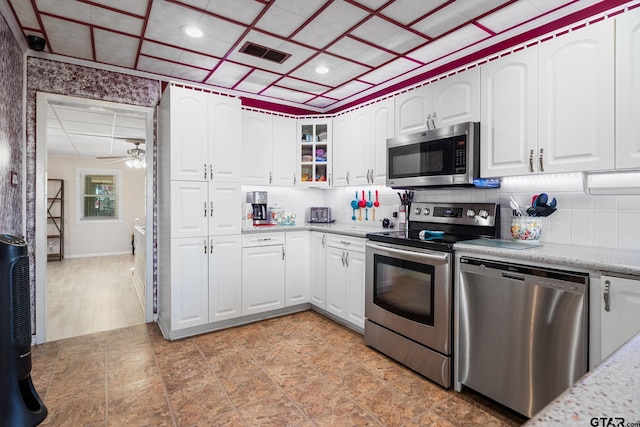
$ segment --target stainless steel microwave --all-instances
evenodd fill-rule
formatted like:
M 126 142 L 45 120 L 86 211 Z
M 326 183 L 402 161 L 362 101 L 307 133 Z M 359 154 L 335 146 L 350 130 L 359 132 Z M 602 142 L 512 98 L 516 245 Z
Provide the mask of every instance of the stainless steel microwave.
M 434 186 L 474 186 L 474 179 L 479 177 L 480 162 L 479 143 L 480 125 L 476 122 L 467 122 L 412 134 L 401 135 L 387 140 L 387 186 L 395 188 L 418 188 Z

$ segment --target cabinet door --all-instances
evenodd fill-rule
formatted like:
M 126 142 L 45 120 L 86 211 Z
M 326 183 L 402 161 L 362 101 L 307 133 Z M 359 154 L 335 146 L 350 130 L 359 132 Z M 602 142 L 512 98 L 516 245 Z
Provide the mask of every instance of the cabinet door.
M 371 110 L 371 142 L 370 151 L 371 176 L 373 184 L 386 185 L 387 152 L 386 149 L 386 141 L 394 136 L 394 100 L 390 98 L 385 100 L 378 102 L 369 107 Z
M 283 308 L 285 304 L 285 271 L 284 248 L 283 245 L 242 248 L 242 315 L 248 315 Z
M 242 111 L 242 161 L 243 167 L 242 180 L 243 184 L 252 185 L 267 185 L 271 184 L 272 164 L 272 115 L 250 111 Z
M 193 90 L 171 86 L 169 90 L 170 100 L 170 117 L 171 125 L 170 129 L 171 179 L 178 180 L 187 180 L 204 181 L 206 169 L 208 165 L 208 149 L 209 127 L 207 112 L 208 112 L 208 94 Z
M 225 96 L 209 95 L 208 121 L 209 129 L 209 161 L 211 166 L 209 172 L 210 179 L 227 182 L 241 182 L 242 165 L 245 160 L 242 156 L 241 125 L 241 102 L 239 98 L 233 98 Z
M 640 167 L 640 111 L 640 85 L 637 80 L 640 75 L 640 8 L 635 10 L 616 16 L 616 86 L 616 160 L 615 167 L 619 169 Z
M 370 156 L 371 150 L 371 120 L 370 118 L 371 110 L 366 107 L 350 112 L 348 125 L 349 129 L 348 154 L 347 161 L 350 174 L 350 184 L 357 185 L 365 185 L 369 184 L 369 174 L 371 166 Z
M 365 257 L 364 253 L 349 251 L 347 254 L 347 283 L 346 290 L 347 294 L 346 307 L 346 320 L 359 327 L 364 329 L 364 277 L 365 271 L 364 267 Z
M 242 313 L 242 279 L 241 275 L 242 271 L 241 261 L 242 257 L 241 234 L 225 236 L 211 236 L 209 242 L 209 323 L 239 317 Z
M 431 85 L 425 85 L 425 86 L 400 94 L 394 97 L 395 116 L 395 135 L 408 134 L 427 130 L 427 117 L 432 114 L 432 108 Z
M 349 139 L 350 135 L 349 128 L 349 113 L 336 117 L 333 121 L 333 156 L 333 186 L 345 186 L 350 184 L 349 159 Z
M 240 234 L 242 226 L 241 215 L 242 217 L 242 196 L 240 183 L 233 183 L 213 181 L 209 183 L 209 235 L 219 235 Z
M 296 120 L 292 118 L 273 116 L 272 121 L 272 185 L 289 186 L 297 184 L 298 178 L 296 175 L 296 150 L 298 146 L 296 136 Z
M 325 309 L 325 288 L 326 266 L 326 234 L 317 232 L 311 232 L 310 235 L 310 277 L 310 302 L 314 305 L 322 309 Z
M 300 232 L 286 232 L 286 260 L 285 281 L 286 297 L 285 306 L 291 306 L 304 303 L 309 301 L 310 236 L 308 231 Z
M 609 303 L 607 308 L 606 297 L 601 307 L 601 322 L 602 358 L 603 360 L 640 331 L 640 278 L 637 280 L 607 276 L 603 275 L 601 279 L 603 292 L 608 294 Z
M 208 266 L 207 245 L 208 241 L 206 237 L 188 238 L 171 239 L 171 331 L 202 325 L 208 323 Z
M 564 35 L 539 45 L 538 161 L 539 171 L 551 173 L 609 169 L 614 168 L 614 20 L 605 20 L 575 32 Z
M 480 70 L 476 67 L 454 75 L 445 78 L 431 84 L 432 96 L 432 113 L 436 114 L 435 122 L 437 127 L 472 121 L 477 123 L 480 119 Z
M 537 171 L 537 162 L 529 161 L 537 157 L 537 47 L 533 47 L 481 65 L 482 80 L 481 101 L 481 177 L 498 177 L 516 175 L 526 175 Z
M 346 255 L 346 251 L 328 246 L 327 251 L 326 289 L 325 293 L 326 299 L 326 303 L 325 307 L 326 311 L 331 313 L 342 319 L 346 319 L 346 268 L 344 262 Z
M 208 220 L 210 212 L 210 207 L 208 199 L 208 182 L 180 181 L 171 181 L 171 202 L 170 206 L 171 212 L 171 237 L 174 238 L 204 236 L 208 236 Z

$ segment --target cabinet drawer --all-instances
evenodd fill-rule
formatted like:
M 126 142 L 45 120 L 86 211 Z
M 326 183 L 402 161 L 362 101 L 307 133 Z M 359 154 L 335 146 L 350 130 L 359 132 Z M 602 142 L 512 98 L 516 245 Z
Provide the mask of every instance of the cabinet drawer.
M 366 239 L 349 236 L 334 234 L 327 234 L 327 246 L 334 247 L 342 249 L 351 250 L 361 252 L 365 252 L 365 243 Z
M 244 234 L 242 237 L 242 247 L 270 246 L 273 245 L 281 245 L 285 244 L 285 232 L 274 232 L 272 233 L 258 233 Z

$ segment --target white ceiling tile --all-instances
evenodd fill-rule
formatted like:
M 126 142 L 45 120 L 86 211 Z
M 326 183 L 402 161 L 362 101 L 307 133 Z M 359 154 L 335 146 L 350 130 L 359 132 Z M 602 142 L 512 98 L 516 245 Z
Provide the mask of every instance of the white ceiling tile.
M 195 67 L 202 68 L 210 70 L 214 68 L 220 61 L 220 59 L 198 54 L 188 51 L 183 51 L 179 57 L 178 62 Z
M 123 14 L 97 7 L 91 7 L 91 21 L 94 25 L 103 27 L 109 29 L 120 31 L 124 33 L 139 36 L 141 35 L 144 21 L 142 19 L 136 18 Z
M 303 1 L 297 0 L 274 0 L 274 6 L 288 11 L 293 13 L 306 19 L 311 17 L 327 0 L 307 0 Z
M 211 0 L 205 8 L 207 11 L 247 24 L 251 24 L 263 9 L 265 5 L 255 0 L 235 0 L 231 1 L 225 0 Z
M 526 0 L 530 3 L 535 7 L 542 12 L 547 12 L 554 9 L 570 4 L 575 2 L 572 0 Z
M 482 25 L 496 33 L 499 33 L 505 30 L 513 27 L 523 22 L 540 15 L 540 11 L 527 1 L 518 1 L 478 21 Z
M 375 48 L 349 37 L 344 37 L 330 47 L 327 51 L 336 55 L 347 58 L 351 58 L 355 61 L 374 67 L 391 60 L 394 56 L 385 51 Z
M 208 79 L 206 83 L 221 87 L 230 88 L 234 86 L 251 71 L 251 68 L 242 65 L 229 62 L 223 62 Z
M 312 81 L 332 87 L 338 86 L 370 70 L 368 68 L 352 62 L 343 60 L 334 56 L 325 54 L 320 54 L 291 74 L 292 76 L 300 79 Z M 332 69 L 329 73 L 323 74 L 319 74 L 315 72 L 315 68 L 320 65 L 324 65 L 328 66 Z
M 361 77 L 360 80 L 374 84 L 379 84 L 417 68 L 421 65 L 405 58 L 399 58 Z
M 427 41 L 418 36 L 387 21 L 378 17 L 374 17 L 366 22 L 351 33 L 354 36 L 385 48 L 393 52 L 404 53 Z
M 485 0 L 481 1 L 473 0 L 458 0 L 448 6 L 448 7 L 467 17 L 469 19 L 473 19 L 502 5 L 509 2 L 509 0 Z
M 84 22 L 89 23 L 91 19 L 91 6 L 85 3 L 79 2 L 75 0 L 36 0 L 36 4 L 39 11 L 46 12 L 56 15 L 70 18 Z
M 337 100 L 320 97 L 318 97 L 311 100 L 306 103 L 307 105 L 319 108 L 324 108 L 336 102 L 336 101 Z
M 292 38 L 296 41 L 320 48 L 324 47 L 335 40 L 368 16 L 368 13 L 360 8 L 351 5 L 342 0 L 336 0 L 316 17 L 313 22 L 309 24 Z
M 94 39 L 96 58 L 97 61 L 121 66 L 130 68 L 134 67 L 137 55 L 139 39 L 134 37 L 130 37 L 107 31 L 96 29 L 94 32 Z
M 305 22 L 307 18 L 296 14 L 280 7 L 279 4 L 273 4 L 257 23 L 256 28 L 284 37 L 288 37 Z
M 377 10 L 381 7 L 386 3 L 388 3 L 388 0 L 356 0 L 356 2 L 368 8 L 373 10 Z
M 258 70 L 254 70 L 251 74 L 246 77 L 235 89 L 251 93 L 259 93 L 267 87 L 272 84 L 280 78 L 280 76 L 276 74 L 264 71 Z
M 182 79 L 189 80 L 195 82 L 203 82 L 207 77 L 211 70 L 204 70 L 184 65 L 179 64 L 175 64 L 174 68 L 171 73 L 171 75 Z
M 38 21 L 32 6 L 31 2 L 26 2 L 22 0 L 10 0 L 11 5 L 16 13 L 20 24 L 24 27 L 35 29 L 39 29 L 40 25 Z
M 145 55 L 166 59 L 187 65 L 200 68 L 211 69 L 216 66 L 219 61 L 219 59 L 168 46 L 152 42 L 144 41 L 140 52 Z
M 371 85 L 358 81 L 352 81 L 331 91 L 324 94 L 325 98 L 326 97 L 338 99 L 343 99 L 353 95 L 361 92 L 371 87 Z
M 142 71 L 147 71 L 149 72 L 167 76 L 171 76 L 174 68 L 174 64 L 169 62 L 141 55 L 138 61 L 138 69 Z
M 295 79 L 295 78 L 286 77 L 281 80 L 278 83 L 279 86 L 285 87 L 293 90 L 297 90 L 318 95 L 323 93 L 327 91 L 330 87 L 325 86 L 312 82 Z
M 466 26 L 432 42 L 417 50 L 410 53 L 408 56 L 424 63 L 428 63 L 440 58 L 445 57 L 472 44 L 491 36 L 488 33 L 472 24 Z
M 449 7 L 445 7 L 433 14 L 411 26 L 413 29 L 427 35 L 432 38 L 435 38 L 459 26 L 468 21 L 468 17 Z
M 315 96 L 296 91 L 288 89 L 275 86 L 271 86 L 262 92 L 262 96 L 263 95 L 278 99 L 287 100 L 303 103 L 311 99 Z
M 426 1 L 404 0 L 397 0 L 382 10 L 382 14 L 402 24 L 407 25 L 415 20 L 440 6 L 449 0 L 434 0 Z
M 53 52 L 60 54 L 78 58 L 88 59 L 93 60 L 93 55 L 91 44 L 91 39 L 89 27 L 84 25 L 74 23 L 47 16 L 42 16 L 43 24 L 48 35 L 48 43 Z
M 122 10 L 140 16 L 145 16 L 149 0 L 129 0 L 125 1 L 119 0 L 92 0 L 93 3 L 100 4 L 116 10 Z

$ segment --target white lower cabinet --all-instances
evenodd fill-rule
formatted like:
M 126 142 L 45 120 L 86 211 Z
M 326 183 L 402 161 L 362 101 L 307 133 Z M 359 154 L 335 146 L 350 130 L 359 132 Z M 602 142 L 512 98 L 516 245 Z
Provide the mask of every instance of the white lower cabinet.
M 283 308 L 285 304 L 285 238 L 284 233 L 263 233 L 243 236 L 242 261 L 242 315 L 248 315 Z
M 600 313 L 601 319 L 601 349 L 602 361 L 640 331 L 640 277 L 634 278 L 626 278 L 602 275 L 601 280 L 602 300 Z
M 242 315 L 241 268 L 242 244 L 241 235 L 230 235 L 226 236 L 214 236 L 210 238 L 209 251 L 209 323 L 236 318 Z
M 311 231 L 310 236 L 310 264 L 309 268 L 310 274 L 310 303 L 322 309 L 326 309 L 325 304 L 326 299 L 325 296 L 327 256 L 327 248 L 326 243 L 327 235 L 324 233 Z
M 309 302 L 309 296 L 310 238 L 309 231 L 299 231 L 295 232 L 286 232 L 286 242 L 285 249 L 286 253 L 285 278 L 285 305 L 287 307 Z
M 330 313 L 360 328 L 364 328 L 364 300 L 365 266 L 364 239 L 334 235 L 329 235 L 326 256 L 326 280 L 325 295 L 326 299 L 325 310 Z

